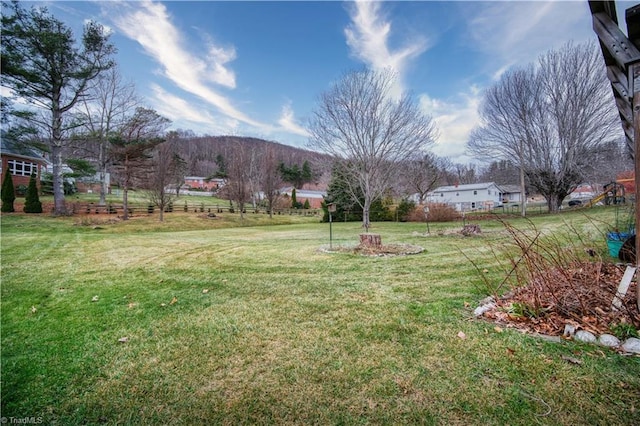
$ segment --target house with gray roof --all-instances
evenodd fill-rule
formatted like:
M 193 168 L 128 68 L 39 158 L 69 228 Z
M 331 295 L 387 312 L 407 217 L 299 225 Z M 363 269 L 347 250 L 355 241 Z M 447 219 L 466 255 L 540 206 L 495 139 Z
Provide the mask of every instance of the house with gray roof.
M 509 190 L 504 189 L 493 182 L 485 183 L 443 186 L 437 188 L 427 195 L 427 201 L 433 203 L 441 203 L 449 205 L 461 212 L 467 211 L 484 210 L 490 210 L 494 208 L 499 207 L 508 202 L 514 202 L 521 199 L 520 191 L 514 186 L 509 186 Z

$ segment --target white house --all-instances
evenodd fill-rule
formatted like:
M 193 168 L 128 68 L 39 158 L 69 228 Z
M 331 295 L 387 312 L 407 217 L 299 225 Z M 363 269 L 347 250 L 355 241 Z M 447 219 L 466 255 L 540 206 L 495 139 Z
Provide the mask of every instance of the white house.
M 499 187 L 501 191 L 502 197 L 502 203 L 520 203 L 523 199 L 521 189 L 519 185 L 500 185 Z
M 507 192 L 493 182 L 488 183 L 483 183 L 462 185 L 444 186 L 437 188 L 427 195 L 427 201 L 435 203 L 444 203 L 453 206 L 458 211 L 489 210 L 502 205 L 505 202 L 511 202 L 522 199 L 519 192 Z

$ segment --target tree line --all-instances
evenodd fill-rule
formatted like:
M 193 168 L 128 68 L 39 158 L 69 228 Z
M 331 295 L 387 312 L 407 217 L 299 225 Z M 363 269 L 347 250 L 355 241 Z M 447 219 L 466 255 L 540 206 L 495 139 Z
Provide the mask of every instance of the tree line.
M 358 70 L 346 73 L 321 95 L 308 123 L 310 151 L 258 139 L 226 136 L 198 136 L 187 130 L 169 130 L 170 121 L 142 103 L 133 84 L 124 81 L 113 58 L 116 50 L 103 26 L 89 21 L 78 41 L 70 29 L 41 6 L 25 9 L 17 2 L 3 3 L 2 30 L 2 83 L 30 106 L 19 110 L 5 98 L 2 104 L 3 135 L 47 151 L 52 163 L 52 184 L 55 214 L 65 214 L 64 164 L 97 173 L 101 186 L 99 203 L 103 205 L 108 191 L 106 175 L 110 174 L 122 189 L 125 215 L 129 189 L 145 190 L 162 212 L 185 179 L 191 175 L 225 179 L 223 193 L 242 213 L 245 204 L 263 199 L 270 212 L 279 198 L 279 191 L 286 182 L 299 189 L 307 182 L 329 183 L 338 179 L 345 196 L 363 210 L 363 226 L 369 228 L 371 204 L 390 194 L 401 199 L 413 194 L 420 204 L 436 186 L 491 181 L 501 184 L 519 183 L 523 193 L 536 192 L 545 197 L 550 211 L 557 210 L 565 197 L 581 182 L 609 180 L 629 165 L 602 60 L 595 44 L 569 44 L 540 56 L 538 63 L 510 69 L 492 86 L 485 91 L 480 109 L 481 122 L 471 133 L 467 146 L 470 154 L 487 165 L 458 164 L 430 152 L 438 137 L 437 126 L 410 94 L 395 94 L 396 74 L 392 71 Z

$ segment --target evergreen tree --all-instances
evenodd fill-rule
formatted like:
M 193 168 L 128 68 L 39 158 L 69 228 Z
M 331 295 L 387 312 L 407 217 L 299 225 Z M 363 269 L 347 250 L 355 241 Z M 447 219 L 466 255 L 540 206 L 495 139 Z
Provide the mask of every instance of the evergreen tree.
M 13 212 L 15 211 L 13 203 L 14 203 L 16 197 L 15 194 L 15 190 L 13 184 L 12 176 L 8 168 L 5 174 L 5 178 L 2 184 L 1 193 L 1 197 L 2 205 L 0 211 L 5 212 Z
M 301 176 L 303 183 L 311 182 L 313 179 L 313 173 L 310 166 L 308 161 L 306 160 L 305 160 L 302 167 Z
M 25 197 L 25 201 L 24 210 L 25 213 L 43 213 L 42 205 L 39 199 L 38 190 L 36 182 L 36 175 L 32 174 L 30 178 L 29 183 Z
M 296 188 L 294 187 L 292 191 L 291 200 L 291 204 L 292 208 L 296 209 L 300 209 L 302 207 L 302 203 L 301 203 L 297 201 Z
M 66 214 L 63 181 L 63 154 L 68 145 L 67 133 L 74 115 L 74 107 L 84 97 L 96 78 L 104 71 L 114 67 L 113 56 L 117 50 L 109 41 L 109 30 L 94 21 L 85 23 L 81 41 L 77 41 L 72 29 L 48 12 L 46 8 L 33 6 L 29 9 L 23 9 L 21 2 L 2 2 L 2 21 L 1 44 L 2 85 L 12 90 L 16 97 L 24 99 L 27 104 L 41 106 L 39 114 L 29 114 L 28 121 L 45 133 L 53 171 L 54 214 Z
M 303 206 L 304 209 L 311 209 L 310 204 L 308 199 L 306 199 Z
M 349 189 L 347 178 L 343 172 L 344 167 L 341 163 L 337 163 L 333 166 L 331 178 L 327 191 L 327 195 L 323 204 L 324 214 L 323 221 L 328 223 L 329 215 L 327 208 L 328 204 L 334 203 L 336 206 L 336 211 L 333 215 L 334 220 L 338 218 L 345 221 L 358 221 L 362 220 L 362 208 L 354 199 Z M 362 199 L 361 193 L 359 198 Z

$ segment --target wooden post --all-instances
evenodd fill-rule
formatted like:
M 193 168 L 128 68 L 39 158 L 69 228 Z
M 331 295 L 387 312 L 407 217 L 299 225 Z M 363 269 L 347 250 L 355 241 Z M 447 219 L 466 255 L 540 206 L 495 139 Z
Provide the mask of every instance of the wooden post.
M 640 225 L 640 210 L 639 206 L 640 178 L 640 160 L 639 156 L 640 152 L 640 86 L 634 86 L 633 107 L 634 133 L 635 150 L 634 153 L 635 175 L 635 201 L 636 245 L 635 249 L 636 259 L 636 276 L 637 298 L 637 306 L 640 311 L 640 271 L 640 244 L 640 238 L 638 238 L 638 229 Z M 633 78 L 634 82 L 638 82 L 637 77 L 640 77 L 640 64 L 637 64 L 632 67 L 633 73 Z

